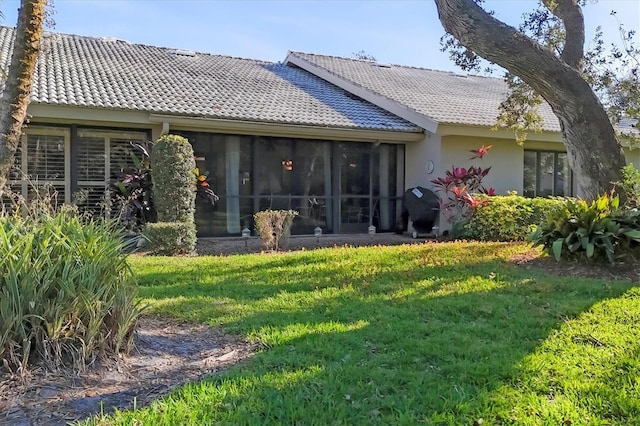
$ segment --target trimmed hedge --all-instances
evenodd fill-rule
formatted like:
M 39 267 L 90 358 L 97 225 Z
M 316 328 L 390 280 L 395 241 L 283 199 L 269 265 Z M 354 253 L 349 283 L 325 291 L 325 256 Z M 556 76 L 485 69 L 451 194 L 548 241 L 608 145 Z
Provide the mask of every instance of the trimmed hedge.
M 565 204 L 565 198 L 527 198 L 513 194 L 505 196 L 497 196 L 475 195 L 474 197 L 480 201 L 479 205 L 474 211 L 471 217 L 463 226 L 462 232 L 466 238 L 487 241 L 524 241 L 538 224 L 542 223 L 545 217 L 563 208 Z
M 151 164 L 154 200 L 157 212 L 158 222 L 194 222 L 196 187 L 196 178 L 193 172 L 196 166 L 192 147 L 187 139 L 176 135 L 163 135 L 155 144 L 151 158 Z
M 194 254 L 196 242 L 197 241 L 195 224 L 192 222 L 159 222 L 157 223 L 149 223 L 146 227 L 145 235 L 149 242 L 149 248 L 154 254 L 167 255 Z

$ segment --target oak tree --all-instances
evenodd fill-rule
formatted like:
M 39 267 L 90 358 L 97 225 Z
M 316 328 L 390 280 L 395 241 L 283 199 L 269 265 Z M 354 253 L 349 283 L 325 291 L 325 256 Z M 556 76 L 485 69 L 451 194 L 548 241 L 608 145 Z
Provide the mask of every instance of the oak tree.
M 581 4 L 578 0 L 541 0 L 542 7 L 537 13 L 547 13 L 560 24 L 560 32 L 557 27 L 545 32 L 540 29 L 548 43 L 543 43 L 537 38 L 504 23 L 494 17 L 473 0 L 434 0 L 438 10 L 439 18 L 445 29 L 455 40 L 448 44 L 464 48 L 461 62 L 476 62 L 479 56 L 506 69 L 513 76 L 509 79 L 510 87 L 515 90 L 530 90 L 531 93 L 515 93 L 517 98 L 528 98 L 535 105 L 537 96 L 543 98 L 551 107 L 559 121 L 570 166 L 585 198 L 594 199 L 611 188 L 613 182 L 621 181 L 621 170 L 625 164 L 624 154 L 606 110 L 590 84 L 588 74 L 584 72 L 585 50 L 585 30 Z M 531 14 L 529 26 L 549 21 Z M 525 117 L 534 128 L 537 124 L 535 113 Z

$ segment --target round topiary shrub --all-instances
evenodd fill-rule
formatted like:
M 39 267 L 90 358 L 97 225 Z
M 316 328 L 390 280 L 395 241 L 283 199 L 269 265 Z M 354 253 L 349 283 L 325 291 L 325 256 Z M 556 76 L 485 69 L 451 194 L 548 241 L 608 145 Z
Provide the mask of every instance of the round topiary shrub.
M 163 135 L 157 142 L 151 156 L 151 164 L 154 199 L 157 211 L 158 222 L 183 222 L 194 223 L 196 189 L 195 176 L 193 172 L 196 166 L 192 147 L 186 138 L 175 135 Z
M 175 255 L 194 254 L 196 242 L 196 232 L 194 223 L 184 222 L 159 222 L 157 223 L 150 223 L 146 225 L 145 235 L 149 242 L 149 249 L 153 254 L 173 256 Z

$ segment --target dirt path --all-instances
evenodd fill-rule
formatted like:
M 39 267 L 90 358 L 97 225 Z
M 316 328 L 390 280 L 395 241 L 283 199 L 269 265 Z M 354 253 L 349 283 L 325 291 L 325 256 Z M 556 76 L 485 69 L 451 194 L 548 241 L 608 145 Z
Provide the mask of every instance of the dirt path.
M 25 426 L 56 426 L 83 419 L 102 412 L 108 413 L 116 409 L 132 408 L 133 404 L 140 407 L 168 393 L 174 388 L 220 371 L 252 355 L 256 347 L 240 339 L 223 333 L 218 329 L 201 325 L 186 324 L 165 319 L 141 318 L 136 339 L 136 347 L 129 356 L 124 357 L 117 362 L 97 364 L 80 374 L 75 374 L 70 369 L 52 372 L 36 368 L 25 381 L 0 370 L 0 425 Z

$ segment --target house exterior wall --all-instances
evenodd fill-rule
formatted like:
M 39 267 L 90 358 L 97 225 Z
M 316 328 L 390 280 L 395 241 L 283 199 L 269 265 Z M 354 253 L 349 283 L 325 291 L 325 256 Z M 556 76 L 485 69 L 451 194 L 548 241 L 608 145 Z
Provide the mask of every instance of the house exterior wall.
M 635 168 L 640 170 L 640 149 L 632 149 L 634 150 L 625 149 L 624 151 L 626 159 L 628 164 L 631 163 L 635 166 Z
M 84 192 L 81 209 L 95 213 L 103 211 L 106 182 L 112 177 L 122 160 L 128 158 L 129 141 L 140 142 L 150 139 L 156 140 L 166 132 L 195 136 L 206 141 L 193 145 L 197 155 L 211 164 L 198 164 L 203 171 L 222 172 L 220 187 L 213 187 L 222 196 L 218 206 L 200 205 L 200 235 L 207 236 L 237 235 L 244 225 L 251 228 L 253 213 L 268 208 L 281 208 L 280 203 L 301 212 L 299 223 L 295 224 L 293 233 L 312 233 L 315 226 L 320 225 L 325 232 L 362 233 L 372 224 L 380 231 L 393 231 L 401 209 L 401 197 L 405 187 L 405 145 L 402 138 L 416 139 L 416 135 L 411 133 L 338 131 L 339 135 L 346 136 L 349 140 L 313 138 L 302 128 L 288 127 L 283 133 L 289 135 L 297 131 L 303 137 L 278 136 L 277 127 L 270 127 L 270 135 L 234 134 L 218 131 L 209 122 L 195 129 L 185 125 L 172 125 L 171 121 L 150 121 L 137 113 L 124 122 L 110 121 L 120 118 L 120 112 L 104 112 L 109 121 L 101 122 L 93 111 L 70 108 L 45 108 L 53 117 L 34 117 L 25 132 L 25 138 L 13 182 L 14 189 L 28 196 L 31 181 L 51 184 L 58 193 L 60 202 L 76 202 L 79 190 Z M 290 189 L 264 191 L 260 189 L 269 181 L 260 175 L 268 160 L 278 163 L 270 166 Z M 320 175 L 321 193 L 312 194 L 305 189 L 303 163 Z M 57 163 L 48 162 L 46 170 L 36 158 L 44 158 L 54 152 Z M 275 145 L 289 157 L 276 158 L 266 150 Z M 304 153 L 313 147 L 318 153 L 316 162 Z M 313 217 L 309 212 L 312 208 L 319 211 Z M 199 155 L 203 148 L 207 155 Z M 326 133 L 332 129 L 320 129 Z M 250 130 L 261 130 L 258 126 Z
M 505 194 L 510 191 L 516 191 L 522 194 L 523 182 L 523 156 L 524 148 L 520 146 L 513 140 L 504 139 L 480 138 L 465 136 L 443 136 L 442 141 L 442 162 L 443 172 L 454 167 L 461 167 L 478 166 L 484 168 L 491 166 L 491 170 L 483 181 L 485 188 L 494 187 L 497 194 Z M 492 145 L 493 147 L 483 159 L 469 160 L 472 155 L 470 151 L 484 146 Z
M 423 140 L 418 142 L 406 144 L 406 174 L 405 176 L 406 188 L 420 186 L 430 188 L 431 184 L 430 181 L 438 176 L 443 172 L 441 158 L 441 136 L 427 132 Z M 434 168 L 431 173 L 427 173 L 426 164 L 429 160 L 434 162 Z

